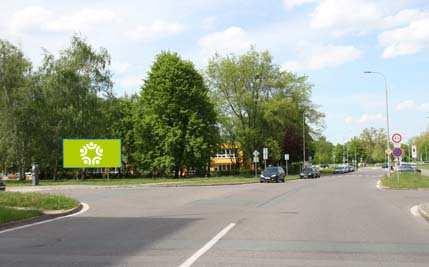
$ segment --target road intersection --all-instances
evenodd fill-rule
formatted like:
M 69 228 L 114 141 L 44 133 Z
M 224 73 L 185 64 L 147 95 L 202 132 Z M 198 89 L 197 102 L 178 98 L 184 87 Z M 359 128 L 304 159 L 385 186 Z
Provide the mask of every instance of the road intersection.
M 429 261 L 429 223 L 410 214 L 409 209 L 419 203 L 428 202 L 429 191 L 421 190 L 378 190 L 375 185 L 382 174 L 381 170 L 366 169 L 351 174 L 293 181 L 282 184 L 256 184 L 225 186 L 183 187 L 159 187 L 59 190 L 90 205 L 89 211 L 66 219 L 5 233 L 0 235 L 0 266 L 181 266 L 263 266 L 426 266 Z

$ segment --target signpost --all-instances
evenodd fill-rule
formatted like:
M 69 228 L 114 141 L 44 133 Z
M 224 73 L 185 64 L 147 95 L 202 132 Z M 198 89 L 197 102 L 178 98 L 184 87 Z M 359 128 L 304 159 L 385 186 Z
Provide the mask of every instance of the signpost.
M 394 133 L 391 138 L 392 142 L 394 143 L 394 147 L 391 153 L 396 158 L 397 174 L 397 178 L 399 184 L 399 173 L 398 169 L 401 161 L 402 160 L 403 150 L 401 149 L 402 135 L 398 133 Z M 390 157 L 390 153 L 388 156 Z M 389 171 L 390 173 L 390 168 Z
M 402 138 L 401 134 L 397 133 L 395 133 L 392 135 L 392 139 L 393 143 L 399 144 L 400 142 L 401 144 Z
M 263 150 L 263 156 L 264 164 L 264 168 L 266 168 L 266 161 L 268 158 L 268 148 L 264 147 Z
M 288 176 L 288 168 L 289 154 L 285 154 L 284 156 L 286 163 L 286 176 Z
M 253 160 L 255 173 L 255 177 L 257 177 L 257 165 L 259 162 L 259 156 L 260 154 L 256 149 L 253 153 Z
M 413 159 L 417 160 L 417 147 L 414 143 L 412 146 L 412 157 Z

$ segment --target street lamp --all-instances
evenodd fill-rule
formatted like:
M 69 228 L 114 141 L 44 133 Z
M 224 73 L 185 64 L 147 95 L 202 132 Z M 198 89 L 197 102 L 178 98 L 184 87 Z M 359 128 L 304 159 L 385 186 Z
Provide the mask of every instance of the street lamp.
M 386 114 L 386 124 L 387 136 L 386 143 L 387 147 L 387 151 L 389 151 L 390 147 L 390 132 L 389 117 L 389 113 L 388 94 L 388 85 L 387 80 L 385 75 L 379 72 L 371 71 L 364 71 L 365 74 L 373 74 L 381 76 L 384 80 L 385 86 L 385 94 Z M 390 176 L 391 165 L 390 162 L 390 155 L 387 155 L 388 166 L 388 176 Z

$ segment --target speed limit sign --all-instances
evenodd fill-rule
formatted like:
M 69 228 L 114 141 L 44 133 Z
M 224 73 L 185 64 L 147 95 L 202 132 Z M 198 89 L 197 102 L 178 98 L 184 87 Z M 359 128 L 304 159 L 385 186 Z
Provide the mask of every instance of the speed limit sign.
M 402 139 L 402 136 L 398 133 L 394 133 L 392 136 L 392 141 L 395 143 L 401 143 Z

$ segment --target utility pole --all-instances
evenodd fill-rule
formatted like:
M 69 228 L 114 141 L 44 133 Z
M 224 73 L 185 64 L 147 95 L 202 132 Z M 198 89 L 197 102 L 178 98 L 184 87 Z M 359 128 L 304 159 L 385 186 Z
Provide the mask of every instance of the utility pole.
M 380 76 L 383 77 L 385 85 L 385 96 L 386 116 L 386 129 L 387 133 L 386 144 L 387 147 L 386 150 L 390 150 L 390 132 L 389 115 L 389 111 L 388 92 L 388 86 L 387 79 L 385 75 L 379 72 L 370 71 L 366 71 L 363 73 L 368 74 L 375 74 Z M 387 175 L 390 177 L 391 165 L 390 159 L 390 155 L 387 155 L 388 173 Z
M 303 112 L 303 169 L 305 165 L 306 158 L 305 147 L 306 149 L 305 142 L 305 112 Z

